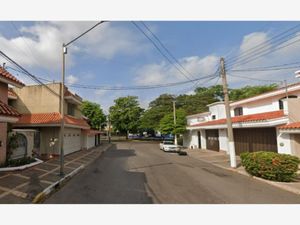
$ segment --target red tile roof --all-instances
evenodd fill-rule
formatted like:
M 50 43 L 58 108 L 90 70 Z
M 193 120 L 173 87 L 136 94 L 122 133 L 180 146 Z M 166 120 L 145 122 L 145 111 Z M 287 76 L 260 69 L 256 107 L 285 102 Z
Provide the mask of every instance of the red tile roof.
M 292 123 L 278 127 L 281 129 L 300 129 L 300 122 L 295 122 L 293 123 Z
M 2 67 L 0 65 L 0 77 L 4 78 L 15 84 L 23 86 L 25 86 L 25 84 L 24 84 L 15 77 Z
M 89 136 L 91 136 L 102 133 L 98 130 L 90 129 L 89 130 L 85 130 L 85 132 L 83 132 Z
M 280 111 L 276 111 L 261 113 L 249 115 L 247 115 L 232 117 L 232 123 L 247 122 L 253 122 L 264 121 L 266 120 L 279 118 L 284 116 L 283 110 L 278 110 Z M 213 125 L 224 124 L 226 123 L 226 119 L 220 119 L 218 120 L 214 120 L 197 124 L 191 125 L 191 127 L 200 126 L 206 126 Z
M 15 117 L 19 117 L 20 115 L 20 114 L 17 110 L 10 106 L 6 104 L 1 101 L 0 102 L 0 115 L 3 116 Z
M 36 124 L 49 124 L 58 125 L 60 124 L 60 120 L 61 118 L 60 113 L 56 112 L 52 112 L 54 113 L 45 113 L 27 114 L 23 114 L 19 120 L 16 124 L 19 125 L 24 125 L 31 124 L 29 125 Z M 83 119 L 81 119 L 75 118 L 71 116 L 65 115 L 64 120 L 65 120 L 65 124 L 69 125 L 73 125 L 85 128 L 87 129 L 90 128 L 90 127 L 87 122 Z
M 17 98 L 17 96 L 12 89 L 13 88 L 8 88 L 8 97 Z
M 65 94 L 65 97 L 71 96 L 75 98 L 81 102 L 82 100 L 82 98 L 76 94 L 74 94 L 71 92 L 66 88 L 65 92 L 64 96 Z

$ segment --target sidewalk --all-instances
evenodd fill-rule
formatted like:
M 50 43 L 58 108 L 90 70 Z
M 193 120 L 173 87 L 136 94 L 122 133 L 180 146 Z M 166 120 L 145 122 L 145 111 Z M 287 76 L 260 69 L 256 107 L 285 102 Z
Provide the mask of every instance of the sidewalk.
M 6 204 L 15 203 L 19 204 L 24 203 L 31 203 L 34 197 L 39 193 L 62 178 L 59 176 L 60 164 L 59 158 L 55 158 L 30 168 L 26 169 L 22 171 L 8 172 L 0 172 L 0 204 Z M 84 150 L 76 152 L 66 156 L 65 157 L 64 171 L 66 175 L 81 166 L 87 166 L 102 154 L 102 152 L 109 148 L 111 144 L 103 144 L 98 147 L 88 150 Z
M 198 160 L 199 160 L 210 163 L 220 168 L 228 170 L 239 173 L 240 174 L 251 177 L 254 179 L 264 182 L 282 189 L 296 194 L 300 194 L 300 175 L 296 178 L 295 182 L 291 182 L 287 183 L 283 182 L 279 182 L 271 181 L 249 175 L 241 165 L 241 161 L 239 156 L 237 156 L 237 168 L 231 168 L 230 166 L 230 162 L 229 155 L 228 155 L 224 152 L 218 152 L 209 150 L 197 149 L 189 149 L 187 150 L 186 150 L 189 156 Z

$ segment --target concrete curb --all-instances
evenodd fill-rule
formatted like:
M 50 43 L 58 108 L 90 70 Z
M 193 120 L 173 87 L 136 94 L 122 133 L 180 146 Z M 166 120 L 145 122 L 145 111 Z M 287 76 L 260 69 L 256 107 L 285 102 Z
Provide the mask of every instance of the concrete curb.
M 85 167 L 86 166 L 82 165 L 80 166 L 68 174 L 67 175 L 43 190 L 43 191 L 37 194 L 32 201 L 32 203 L 36 204 L 41 203 L 49 196 L 54 192 L 63 186 L 68 181 L 74 176 L 81 170 L 85 168 Z M 99 155 L 99 157 L 107 150 L 112 146 L 112 144 L 108 144 Z M 91 162 L 95 160 L 95 159 L 91 161 Z
M 45 162 L 37 158 L 35 158 L 36 162 L 35 162 L 21 166 L 15 167 L 10 167 L 0 168 L 0 172 L 8 172 L 12 171 L 23 170 L 30 167 L 35 166 L 39 164 Z
M 84 168 L 84 165 L 82 165 L 80 166 L 65 176 L 59 180 L 52 184 L 48 187 L 43 190 L 43 191 L 36 195 L 34 199 L 33 198 L 32 203 L 40 203 L 44 201 L 47 197 L 55 191 L 62 187 L 65 183 L 78 173 L 80 173 L 78 172 Z
M 195 159 L 208 163 L 210 163 L 215 166 L 226 170 L 241 174 L 242 175 L 250 177 L 256 180 L 258 180 L 268 184 L 286 191 L 288 191 L 295 194 L 300 195 L 300 189 L 295 188 L 287 186 L 280 182 L 277 182 L 266 180 L 262 178 L 253 176 L 249 174 L 245 171 L 242 171 L 232 168 L 225 167 L 202 159 L 192 157 Z

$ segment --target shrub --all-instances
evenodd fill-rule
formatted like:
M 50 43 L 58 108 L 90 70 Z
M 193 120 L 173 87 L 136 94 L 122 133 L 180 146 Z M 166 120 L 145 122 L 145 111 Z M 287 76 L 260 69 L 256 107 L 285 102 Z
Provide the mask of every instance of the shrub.
M 286 154 L 282 154 L 271 152 L 260 151 L 260 152 L 247 153 L 243 153 L 240 155 L 242 164 L 245 168 L 248 173 L 254 176 L 260 177 L 266 179 L 276 181 L 289 182 L 293 180 L 296 176 L 296 174 L 300 160 L 299 158 L 291 155 Z
M 13 159 L 7 160 L 4 164 L 0 165 L 0 167 L 15 167 L 24 165 L 29 164 L 36 161 L 34 158 L 30 157 L 22 157 L 24 158 L 17 159 Z

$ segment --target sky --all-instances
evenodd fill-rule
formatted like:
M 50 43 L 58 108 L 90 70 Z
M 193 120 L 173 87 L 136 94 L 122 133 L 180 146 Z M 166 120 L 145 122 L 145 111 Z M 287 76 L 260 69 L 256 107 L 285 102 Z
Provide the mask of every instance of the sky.
M 239 65 L 234 65 L 233 60 L 246 54 L 252 48 L 260 44 L 266 49 L 273 49 L 281 46 L 274 43 L 269 39 L 299 24 L 299 22 L 261 21 L 243 22 L 233 21 L 229 22 L 223 21 L 143 21 L 182 66 L 186 72 L 179 72 L 155 47 L 130 21 L 110 21 L 102 24 L 69 46 L 66 58 L 66 83 L 71 85 L 82 84 L 88 85 L 121 86 L 149 85 L 179 82 L 215 73 L 221 57 L 225 57 L 225 62 L 228 67 L 228 83 L 231 88 L 241 87 L 248 85 L 269 84 L 286 79 L 290 83 L 297 82 L 294 75 L 295 67 L 287 70 L 251 72 L 234 72 L 229 69 L 235 70 L 286 64 L 299 62 L 300 42 L 296 42 L 300 33 L 300 27 L 290 37 L 289 45 L 271 53 L 260 57 L 250 62 Z M 62 55 L 61 51 L 62 43 L 66 43 L 95 24 L 96 21 L 87 22 L 29 21 L 2 21 L 0 25 L 0 50 L 38 77 L 53 81 L 60 81 L 61 73 Z M 178 94 L 192 94 L 195 86 L 209 86 L 221 83 L 217 76 L 211 80 L 203 80 L 173 87 L 145 90 L 128 90 L 116 91 L 89 89 L 70 87 L 71 90 L 86 99 L 98 103 L 107 111 L 117 97 L 132 95 L 138 96 L 141 106 L 147 109 L 148 103 L 163 93 Z M 13 70 L 7 69 L 22 81 L 29 85 L 33 83 L 24 75 Z M 244 76 L 268 81 L 251 80 L 230 75 Z M 151 38 L 151 33 L 144 28 L 142 23 L 136 22 Z M 162 51 L 167 54 L 157 42 L 156 43 Z M 0 63 L 8 62 L 0 58 Z

